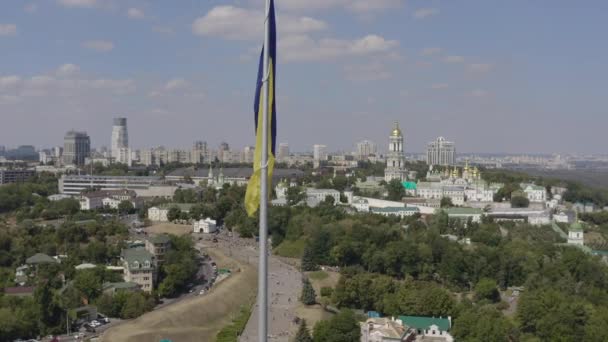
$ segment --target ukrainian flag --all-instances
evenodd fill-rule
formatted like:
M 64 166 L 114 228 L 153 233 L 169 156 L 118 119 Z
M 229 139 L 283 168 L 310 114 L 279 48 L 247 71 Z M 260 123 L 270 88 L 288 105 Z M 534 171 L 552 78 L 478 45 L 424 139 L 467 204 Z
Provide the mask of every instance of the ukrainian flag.
M 270 194 L 272 176 L 275 159 L 276 135 L 276 116 L 275 93 L 276 50 L 276 27 L 274 5 L 274 1 L 270 0 L 269 17 L 269 46 L 265 46 L 268 50 L 269 57 L 268 66 L 269 73 L 268 86 L 268 110 L 268 137 L 263 137 L 262 129 L 263 95 L 263 76 L 264 51 L 263 49 L 260 57 L 254 105 L 254 117 L 256 133 L 256 143 L 253 167 L 253 173 L 248 183 L 245 199 L 245 206 L 249 216 L 254 216 L 260 205 L 261 189 L 261 177 L 262 143 L 263 139 L 268 139 L 268 183 L 269 189 L 268 194 Z

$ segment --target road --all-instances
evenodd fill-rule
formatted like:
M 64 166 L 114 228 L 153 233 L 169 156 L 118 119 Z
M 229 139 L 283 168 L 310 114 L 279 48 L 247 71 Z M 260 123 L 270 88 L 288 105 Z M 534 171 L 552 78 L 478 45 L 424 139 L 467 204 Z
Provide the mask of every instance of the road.
M 268 334 L 268 341 L 286 342 L 290 341 L 297 331 L 298 325 L 294 323 L 296 309 L 301 290 L 301 285 L 302 274 L 295 268 L 270 255 L 269 260 L 269 297 L 270 303 L 269 307 L 268 320 L 269 325 Z M 257 243 L 252 239 L 242 239 L 229 236 L 225 233 L 217 234 L 218 243 L 214 243 L 226 253 L 239 260 L 250 263 L 257 268 L 258 262 L 258 252 Z M 242 342 L 252 342 L 258 340 L 258 309 L 256 305 L 242 335 L 238 341 Z

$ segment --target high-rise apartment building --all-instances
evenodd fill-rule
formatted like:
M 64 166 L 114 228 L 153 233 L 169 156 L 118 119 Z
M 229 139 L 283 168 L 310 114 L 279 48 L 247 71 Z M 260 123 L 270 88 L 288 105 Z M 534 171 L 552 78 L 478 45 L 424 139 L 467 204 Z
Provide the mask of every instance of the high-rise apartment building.
M 432 165 L 441 165 L 445 166 L 454 165 L 456 160 L 456 151 L 454 142 L 447 141 L 442 137 L 440 137 L 435 141 L 428 143 L 427 148 L 427 164 Z
M 373 142 L 368 140 L 365 140 L 358 143 L 357 144 L 357 148 L 356 152 L 358 160 L 364 160 L 368 159 L 370 155 L 376 155 L 377 151 L 377 146 Z
M 283 162 L 287 160 L 288 159 L 290 154 L 289 145 L 288 143 L 280 143 L 278 147 L 277 155 L 277 159 L 279 162 Z
M 402 132 L 399 127 L 399 124 L 395 121 L 393 129 L 389 138 L 389 150 L 387 156 L 385 174 L 385 181 L 389 182 L 394 179 L 397 179 L 401 181 L 407 180 L 407 170 L 405 166 L 404 139 Z
M 204 163 L 208 158 L 208 154 L 209 154 L 208 150 L 207 143 L 203 141 L 196 141 L 194 144 L 192 149 L 190 158 L 191 158 L 190 162 L 196 164 Z
M 64 146 L 62 158 L 64 165 L 85 165 L 85 158 L 89 157 L 90 153 L 90 139 L 86 132 L 79 132 L 72 130 L 67 132 L 64 138 Z
M 111 140 L 111 153 L 112 159 L 116 162 L 131 165 L 131 154 L 129 148 L 128 134 L 127 127 L 127 118 L 114 118 L 113 123 L 112 133 Z

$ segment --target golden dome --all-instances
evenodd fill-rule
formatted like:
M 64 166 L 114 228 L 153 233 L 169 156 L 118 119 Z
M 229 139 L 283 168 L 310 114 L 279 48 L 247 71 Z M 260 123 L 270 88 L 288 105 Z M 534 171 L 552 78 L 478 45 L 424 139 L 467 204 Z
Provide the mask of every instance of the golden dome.
M 402 133 L 399 127 L 399 126 L 398 122 L 395 122 L 394 125 L 394 127 L 391 133 L 391 136 L 395 137 L 399 137 L 402 136 Z

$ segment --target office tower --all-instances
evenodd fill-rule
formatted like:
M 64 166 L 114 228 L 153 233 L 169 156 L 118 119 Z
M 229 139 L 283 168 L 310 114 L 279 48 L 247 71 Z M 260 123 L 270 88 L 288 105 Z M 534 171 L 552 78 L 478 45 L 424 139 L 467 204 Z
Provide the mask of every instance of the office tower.
M 280 143 L 278 147 L 277 158 L 277 159 L 279 162 L 283 162 L 287 160 L 289 157 L 290 153 L 289 148 L 289 144 L 287 143 Z
M 376 155 L 377 151 L 377 147 L 376 146 L 373 142 L 366 140 L 357 143 L 357 149 L 356 153 L 359 160 L 364 160 L 368 159 L 370 155 Z
M 111 140 L 111 155 L 112 159 L 116 162 L 131 165 L 131 157 L 129 147 L 128 135 L 127 126 L 127 118 L 113 118 L 113 124 Z
M 454 142 L 447 141 L 442 137 L 440 137 L 435 141 L 428 143 L 427 148 L 427 164 L 432 165 L 441 165 L 446 166 L 455 164 L 456 156 L 456 151 Z
M 79 132 L 72 130 L 67 132 L 64 138 L 63 161 L 64 165 L 84 165 L 85 161 L 85 158 L 89 157 L 90 153 L 90 139 L 86 132 Z
M 401 181 L 407 180 L 407 170 L 405 166 L 404 141 L 404 138 L 397 122 L 395 122 L 393 129 L 389 138 L 389 150 L 387 156 L 385 174 L 385 181 L 389 182 L 394 179 L 397 179 Z

